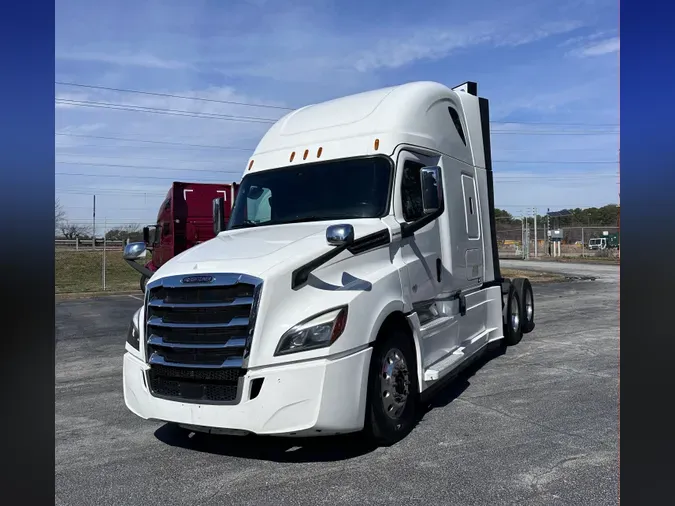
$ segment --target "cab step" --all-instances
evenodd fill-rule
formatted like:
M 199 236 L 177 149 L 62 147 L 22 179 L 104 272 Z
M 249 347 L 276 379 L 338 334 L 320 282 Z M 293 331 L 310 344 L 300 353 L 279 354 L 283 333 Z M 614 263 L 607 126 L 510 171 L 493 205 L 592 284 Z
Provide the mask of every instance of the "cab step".
M 452 366 L 461 361 L 465 355 L 464 351 L 466 347 L 460 347 L 441 360 L 437 362 L 424 371 L 424 380 L 427 382 L 436 381 L 452 370 Z

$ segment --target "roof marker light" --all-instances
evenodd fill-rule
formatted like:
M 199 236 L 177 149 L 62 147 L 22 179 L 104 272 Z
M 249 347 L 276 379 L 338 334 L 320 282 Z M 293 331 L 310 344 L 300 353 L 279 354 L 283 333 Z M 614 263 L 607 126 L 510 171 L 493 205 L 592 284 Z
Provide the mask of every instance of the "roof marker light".
M 252 168 L 254 164 L 254 160 L 252 159 L 251 158 L 248 169 L 250 171 Z
M 289 159 L 289 162 L 292 162 L 293 161 L 295 156 L 295 152 L 292 152 Z
M 374 144 L 374 150 L 376 150 L 377 151 L 379 147 L 379 141 L 380 143 L 379 139 L 375 139 Z
M 307 148 L 304 152 L 303 156 L 303 160 L 306 160 L 308 156 L 309 151 Z
M 320 157 L 322 153 L 322 147 L 319 147 L 317 151 L 317 158 L 321 158 Z

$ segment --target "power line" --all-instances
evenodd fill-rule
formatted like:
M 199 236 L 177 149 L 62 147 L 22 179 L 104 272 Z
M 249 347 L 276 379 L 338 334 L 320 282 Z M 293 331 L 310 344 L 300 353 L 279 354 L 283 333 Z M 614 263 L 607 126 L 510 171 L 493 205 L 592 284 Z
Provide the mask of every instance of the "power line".
M 578 151 L 585 152 L 589 151 L 604 152 L 615 151 L 605 148 L 547 148 L 546 150 L 547 152 L 568 151 Z M 532 148 L 499 148 L 492 146 L 492 150 L 502 152 L 502 151 L 509 152 L 532 152 Z M 614 152 L 618 153 L 618 149 Z
M 156 166 L 131 165 L 99 163 L 74 162 L 62 161 L 56 161 L 56 164 L 81 166 L 98 167 L 123 168 L 133 169 L 154 170 L 169 171 L 192 172 L 204 172 L 220 174 L 237 174 L 239 177 L 243 172 L 243 170 L 234 171 L 205 169 L 198 169 L 189 167 L 183 168 L 176 168 Z M 112 175 L 109 177 L 133 177 L 135 176 L 119 175 Z M 88 176 L 101 176 L 98 174 L 82 174 Z M 57 175 L 62 173 L 56 172 Z
M 598 130 L 584 131 L 548 131 L 544 130 L 540 131 L 507 130 L 491 130 L 491 134 L 518 135 L 619 135 L 619 131 L 602 131 Z
M 271 124 L 275 123 L 279 119 L 261 117 L 228 115 L 217 113 L 199 112 L 176 109 L 151 107 L 147 106 L 139 106 L 131 104 L 119 104 L 108 102 L 62 99 L 56 98 L 55 101 L 58 104 L 118 110 L 133 112 L 142 112 L 156 114 L 162 114 L 174 116 L 199 118 L 204 119 L 216 119 L 232 121 Z M 498 134 L 557 135 L 576 135 L 619 134 L 619 131 L 605 131 L 601 130 L 581 131 L 560 131 L 546 130 L 534 131 L 512 130 L 492 130 L 491 133 Z M 536 125 L 539 123 L 525 123 L 507 122 L 503 124 L 513 124 Z M 559 124 L 550 123 L 551 125 L 564 126 L 564 124 Z
M 149 107 L 143 106 L 137 106 L 126 104 L 119 104 L 103 102 L 89 101 L 83 101 L 64 99 L 55 99 L 56 104 L 70 105 L 82 107 L 98 108 L 134 112 L 139 112 L 155 114 L 160 114 L 181 117 L 188 117 L 202 119 L 214 119 L 249 123 L 272 124 L 276 122 L 276 119 L 268 118 L 263 118 L 229 115 L 214 113 L 198 112 L 175 109 Z
M 116 207 L 115 210 L 118 211 L 151 211 L 155 212 L 157 209 L 153 203 L 153 207 Z M 67 209 L 92 209 L 92 206 L 71 206 L 65 205 L 64 208 Z
M 253 151 L 253 148 L 245 148 L 229 146 L 208 145 L 200 144 L 193 144 L 180 142 L 139 139 L 134 139 L 119 137 L 78 134 L 74 134 L 63 132 L 56 132 L 55 135 L 60 136 L 109 140 L 116 140 L 121 141 L 145 143 L 166 145 L 185 146 L 201 148 L 206 148 L 230 150 Z
M 113 144 L 78 144 L 74 145 L 64 144 L 55 144 L 56 150 L 69 149 L 92 148 L 97 148 L 101 150 L 110 149 L 119 150 L 123 148 L 134 152 L 138 150 L 160 150 L 163 152 L 168 152 L 174 150 L 182 150 L 203 152 L 205 148 L 193 147 L 188 147 L 167 145 L 163 146 L 141 145 L 115 143 Z M 252 150 L 240 148 L 231 148 L 234 150 L 239 150 L 243 152 L 251 152 Z M 85 154 L 89 156 L 99 156 L 97 155 L 91 155 L 91 153 L 80 153 L 76 156 L 84 155 Z M 56 153 L 59 154 L 67 154 L 65 153 Z M 71 156 L 75 156 L 74 152 Z
M 157 158 L 159 157 L 140 157 L 129 154 L 125 155 L 105 155 L 89 153 L 64 153 L 58 152 L 57 156 L 76 157 L 86 157 L 94 159 L 103 159 L 145 161 L 143 160 L 160 161 L 167 161 L 202 164 L 202 163 L 219 164 L 223 165 L 224 159 L 221 158 L 217 159 L 200 159 L 196 158 L 190 159 L 182 159 L 171 157 Z M 88 163 L 61 161 L 57 161 L 54 163 L 85 165 L 92 165 Z M 191 167 L 189 170 L 193 170 Z
M 576 123 L 543 122 L 532 122 L 510 121 L 493 121 L 495 120 L 489 122 L 493 124 L 497 124 L 534 125 L 540 125 L 563 126 L 578 126 L 601 127 L 618 127 L 619 123 L 611 124 Z
M 162 197 L 166 196 L 167 191 L 159 192 L 153 192 L 141 190 L 132 190 L 116 188 L 96 188 L 92 187 L 84 189 L 70 188 L 56 188 L 55 192 L 60 194 L 79 195 L 85 195 L 90 196 L 94 193 L 99 196 L 116 196 L 123 195 L 131 197 L 144 197 L 153 196 Z
M 543 161 L 521 160 L 493 160 L 494 163 L 517 163 L 550 164 L 618 164 L 618 161 L 582 161 L 578 160 L 570 161 L 563 160 L 553 161 Z
M 55 81 L 55 84 L 66 86 L 101 90 L 145 95 L 207 102 L 234 105 L 292 111 L 298 109 L 287 107 L 264 104 L 215 99 L 197 96 L 190 96 L 167 93 L 153 92 L 124 88 L 117 88 L 98 85 L 93 85 L 59 81 Z M 580 123 L 533 122 L 510 121 L 491 121 L 492 124 L 517 124 L 540 125 L 571 126 L 587 126 L 610 127 L 617 127 L 619 124 L 602 124 Z
M 121 176 L 117 174 L 93 174 L 79 173 L 59 172 L 55 172 L 56 175 L 67 176 L 89 177 L 106 178 L 112 178 L 119 179 L 122 177 L 125 179 L 149 179 L 160 180 L 173 181 L 176 179 L 171 177 L 149 176 L 129 175 Z M 220 183 L 223 181 L 219 179 L 202 179 L 201 182 L 212 183 Z M 189 170 L 185 171 L 188 172 Z
M 174 98 L 224 104 L 274 109 L 290 111 L 294 110 L 293 108 L 264 104 L 260 104 L 234 101 L 224 100 L 195 96 L 187 96 L 167 93 L 153 92 L 129 89 L 108 87 L 104 86 L 75 83 L 67 82 L 55 81 L 55 84 L 59 85 L 84 88 L 138 94 L 170 98 Z

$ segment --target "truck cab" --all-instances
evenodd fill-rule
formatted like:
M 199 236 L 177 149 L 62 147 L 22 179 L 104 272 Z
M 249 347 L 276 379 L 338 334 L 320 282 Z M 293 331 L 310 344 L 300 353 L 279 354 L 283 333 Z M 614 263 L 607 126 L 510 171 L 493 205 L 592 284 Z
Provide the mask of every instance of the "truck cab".
M 485 350 L 489 343 L 517 344 L 534 326 L 534 297 L 528 279 L 505 280 L 501 275 L 497 251 L 487 99 L 478 97 L 476 83 L 469 82 L 451 89 L 439 83 L 416 82 L 345 97 L 292 111 L 269 129 L 246 165 L 230 219 L 224 228 L 223 200 L 214 200 L 214 238 L 178 255 L 158 269 L 148 283 L 143 306 L 136 312 L 129 327 L 123 369 L 126 407 L 141 418 L 163 420 L 194 431 L 293 436 L 317 436 L 363 431 L 380 444 L 393 444 L 413 428 L 421 396 Z M 132 244 L 124 254 L 134 255 Z
M 141 274 L 140 287 L 144 292 L 148 280 L 162 265 L 178 254 L 194 246 L 214 237 L 212 218 L 212 202 L 214 198 L 222 198 L 228 205 L 223 208 L 225 222 L 229 219 L 230 210 L 236 196 L 238 184 L 214 184 L 174 182 L 169 190 L 158 211 L 156 224 L 143 227 L 144 248 L 151 252 L 151 260 L 142 266 L 132 260 L 127 259 L 129 264 Z

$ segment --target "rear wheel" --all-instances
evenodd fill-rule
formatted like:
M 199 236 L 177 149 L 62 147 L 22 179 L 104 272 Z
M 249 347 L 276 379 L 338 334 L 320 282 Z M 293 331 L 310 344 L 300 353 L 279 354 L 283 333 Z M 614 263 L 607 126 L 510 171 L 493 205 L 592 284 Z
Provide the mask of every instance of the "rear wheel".
M 531 284 L 527 278 L 517 278 L 513 280 L 513 285 L 518 294 L 521 305 L 521 311 L 522 333 L 530 333 L 535 327 L 534 318 L 534 301 L 533 290 Z
M 382 330 L 383 334 L 378 339 L 374 347 L 369 372 L 365 432 L 376 444 L 386 446 L 394 444 L 406 436 L 414 427 L 418 410 L 419 398 L 415 350 L 410 338 L 403 330 L 389 327 Z
M 511 283 L 507 297 L 504 327 L 504 344 L 511 346 L 518 344 L 522 338 L 522 323 L 521 314 L 522 310 L 518 293 L 513 283 Z

